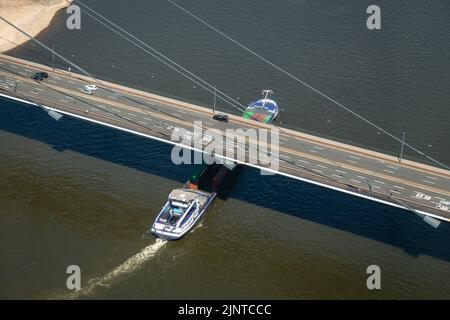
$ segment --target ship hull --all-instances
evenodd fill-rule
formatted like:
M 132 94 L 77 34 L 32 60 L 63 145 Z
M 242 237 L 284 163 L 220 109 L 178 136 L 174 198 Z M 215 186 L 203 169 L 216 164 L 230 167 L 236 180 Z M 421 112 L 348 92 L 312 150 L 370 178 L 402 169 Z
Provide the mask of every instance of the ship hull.
M 217 195 L 216 193 L 212 193 L 209 198 L 205 205 L 204 205 L 195 219 L 189 226 L 182 230 L 178 229 L 174 229 L 173 231 L 166 231 L 157 228 L 158 221 L 154 223 L 151 229 L 151 233 L 155 236 L 161 239 L 170 241 L 179 240 L 181 239 L 195 228 L 202 220 L 206 212 L 215 199 Z
M 271 124 L 275 120 L 278 115 L 279 109 L 277 104 L 274 100 L 268 99 L 262 99 L 255 102 L 252 102 L 245 110 L 242 116 L 247 119 L 251 119 L 259 122 Z

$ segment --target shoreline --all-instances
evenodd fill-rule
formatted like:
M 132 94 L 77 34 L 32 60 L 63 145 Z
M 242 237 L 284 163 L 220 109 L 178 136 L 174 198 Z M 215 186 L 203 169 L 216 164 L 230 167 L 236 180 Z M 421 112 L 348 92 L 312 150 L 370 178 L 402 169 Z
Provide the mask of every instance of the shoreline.
M 55 15 L 59 10 L 68 6 L 70 4 L 65 0 L 15 0 L 13 4 L 11 0 L 0 0 L 0 12 L 3 17 L 21 28 L 33 37 L 37 36 L 42 31 L 49 26 Z M 29 38 L 18 31 L 3 21 L 0 21 L 0 54 L 13 49 L 29 41 Z

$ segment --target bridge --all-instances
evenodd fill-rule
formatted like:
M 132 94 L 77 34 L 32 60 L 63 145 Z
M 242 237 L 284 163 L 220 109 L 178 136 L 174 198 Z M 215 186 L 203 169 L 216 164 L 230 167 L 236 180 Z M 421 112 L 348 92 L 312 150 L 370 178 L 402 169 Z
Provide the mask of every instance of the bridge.
M 202 121 L 203 130 L 214 129 L 224 133 L 228 129 L 273 129 L 272 125 L 262 123 L 230 114 L 228 124 L 213 120 L 213 110 L 208 108 L 97 79 L 99 89 L 92 95 L 84 94 L 80 89 L 93 82 L 91 77 L 0 54 L 0 97 L 20 102 L 28 106 L 40 108 L 58 121 L 63 115 L 84 120 L 189 149 L 195 149 L 193 145 L 171 139 L 173 131 L 183 129 L 187 132 L 192 132 L 194 128 L 194 121 Z M 367 199 L 407 210 L 417 215 L 436 228 L 441 220 L 450 222 L 450 171 L 429 165 L 395 157 L 385 154 L 289 129 L 279 127 L 279 166 L 275 171 L 266 164 L 252 161 L 248 153 L 244 161 L 234 158 L 236 162 L 292 178 Z M 32 74 L 39 71 L 47 72 L 49 77 L 40 82 L 31 79 Z M 225 148 L 238 148 L 226 144 Z M 259 144 L 258 140 L 249 143 Z

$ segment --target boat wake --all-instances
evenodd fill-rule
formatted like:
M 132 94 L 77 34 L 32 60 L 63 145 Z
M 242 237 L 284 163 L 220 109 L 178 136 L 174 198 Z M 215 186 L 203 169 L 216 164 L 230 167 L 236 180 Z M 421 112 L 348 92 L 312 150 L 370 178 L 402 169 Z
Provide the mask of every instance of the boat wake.
M 59 297 L 56 299 L 76 299 L 85 296 L 91 295 L 101 288 L 106 288 L 119 279 L 127 274 L 137 270 L 147 261 L 155 256 L 159 250 L 163 248 L 167 242 L 160 239 L 156 239 L 156 242 L 142 249 L 141 251 L 134 255 L 105 275 L 101 277 L 94 278 L 88 281 L 88 286 L 77 291 L 65 297 Z

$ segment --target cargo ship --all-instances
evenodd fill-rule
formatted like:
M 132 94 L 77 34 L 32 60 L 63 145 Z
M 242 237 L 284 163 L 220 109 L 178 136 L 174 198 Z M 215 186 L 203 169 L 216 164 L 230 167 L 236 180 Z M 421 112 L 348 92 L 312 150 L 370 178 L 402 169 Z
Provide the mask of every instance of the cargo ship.
M 174 189 L 170 194 L 167 202 L 158 215 L 151 228 L 151 233 L 157 237 L 166 240 L 176 240 L 180 239 L 193 229 L 201 220 L 210 204 L 214 201 L 218 194 L 225 185 L 236 165 L 227 165 L 214 163 L 210 165 L 200 165 L 191 176 L 182 188 Z
M 182 238 L 194 228 L 201 220 L 208 208 L 229 179 L 237 164 L 221 164 L 217 158 L 216 163 L 209 165 L 201 165 L 191 176 L 182 188 L 175 189 L 171 192 L 165 205 L 158 215 L 151 228 L 151 233 L 157 237 L 166 240 L 177 240 Z M 246 109 L 242 116 L 247 119 L 251 119 L 265 123 L 272 123 L 278 115 L 278 105 L 274 100 L 267 98 L 274 92 L 271 90 L 262 90 L 264 98 L 250 104 Z
M 242 116 L 247 119 L 252 119 L 264 123 L 272 123 L 276 118 L 278 114 L 279 110 L 277 103 L 273 100 L 268 97 L 274 92 L 271 90 L 262 90 L 262 94 L 264 98 L 251 103 L 247 107 L 244 112 Z

